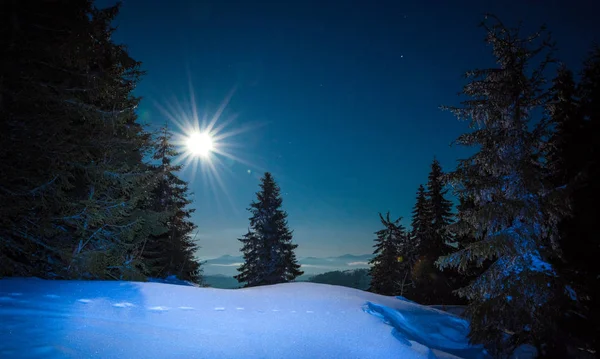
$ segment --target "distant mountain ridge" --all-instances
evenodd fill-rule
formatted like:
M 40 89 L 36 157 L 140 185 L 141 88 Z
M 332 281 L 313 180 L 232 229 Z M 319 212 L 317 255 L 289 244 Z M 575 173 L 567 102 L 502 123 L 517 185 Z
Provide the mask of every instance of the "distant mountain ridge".
M 372 254 L 355 255 L 349 254 L 339 255 L 341 256 L 317 257 L 312 256 L 306 257 L 301 257 L 297 260 L 300 263 L 305 274 L 310 275 L 319 274 L 331 271 L 364 268 L 369 268 L 368 262 L 373 258 Z M 219 275 L 232 276 L 237 274 L 237 269 L 243 262 L 243 256 L 224 255 L 216 258 L 210 259 L 204 261 L 203 269 L 205 275 Z

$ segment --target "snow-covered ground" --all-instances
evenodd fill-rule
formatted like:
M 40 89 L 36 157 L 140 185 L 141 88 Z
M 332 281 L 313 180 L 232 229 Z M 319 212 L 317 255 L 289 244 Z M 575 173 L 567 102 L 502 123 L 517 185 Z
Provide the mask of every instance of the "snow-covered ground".
M 236 290 L 216 289 L 158 283 L 117 282 L 113 281 L 50 281 L 32 278 L 22 279 L 0 279 L 0 358 L 275 358 L 279 359 L 358 358 L 487 358 L 485 353 L 480 347 L 472 347 L 467 344 L 468 323 L 459 317 L 434 309 L 392 297 L 387 297 L 344 287 L 310 283 L 292 283 Z

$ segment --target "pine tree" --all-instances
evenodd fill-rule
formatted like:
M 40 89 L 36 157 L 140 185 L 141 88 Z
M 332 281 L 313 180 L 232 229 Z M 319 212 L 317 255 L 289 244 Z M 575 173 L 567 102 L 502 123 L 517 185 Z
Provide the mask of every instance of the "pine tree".
M 412 212 L 412 219 L 411 224 L 412 230 L 411 234 L 413 239 L 413 246 L 420 252 L 424 243 L 428 243 L 431 230 L 430 226 L 431 220 L 431 215 L 430 206 L 427 198 L 425 189 L 423 185 L 420 185 L 417 192 L 416 202 Z
M 415 287 L 413 299 L 423 304 L 459 304 L 458 298 L 451 292 L 456 288 L 455 283 L 459 274 L 448 270 L 442 273 L 434 264 L 438 257 L 451 253 L 453 240 L 451 233 L 447 229 L 448 225 L 452 223 L 452 202 L 446 199 L 447 191 L 444 187 L 442 168 L 438 160 L 434 158 L 432 162 L 424 201 L 426 202 L 428 207 L 427 216 L 427 222 L 428 233 L 420 242 L 418 253 L 418 261 L 414 271 Z
M 420 185 L 417 192 L 415 206 L 413 207 L 411 224 L 412 230 L 410 235 L 412 251 L 409 260 L 411 270 L 410 275 L 412 286 L 408 288 L 406 297 L 416 301 L 423 301 L 423 288 L 416 289 L 418 281 L 423 282 L 426 276 L 427 258 L 422 254 L 426 252 L 426 246 L 430 243 L 431 231 L 431 211 L 430 204 L 427 197 L 427 193 L 424 186 Z
M 563 186 L 570 195 L 571 215 L 564 218 L 559 222 L 561 257 L 553 261 L 560 279 L 557 294 L 568 294 L 561 302 L 563 317 L 557 322 L 552 335 L 557 338 L 549 348 L 556 357 L 574 355 L 567 352 L 573 348 L 584 348 L 588 350 L 600 350 L 597 339 L 600 335 L 598 300 L 600 293 L 598 289 L 600 274 L 596 261 L 600 254 L 600 242 L 595 234 L 598 215 L 597 204 L 600 199 L 600 188 L 597 184 L 600 179 L 599 165 L 597 158 L 599 151 L 598 140 L 598 128 L 593 128 L 594 118 L 598 122 L 597 103 L 600 98 L 600 51 L 597 47 L 585 62 L 580 84 L 576 85 L 571 72 L 564 65 L 560 68 L 550 91 L 552 96 L 547 108 L 548 115 L 555 129 L 549 142 L 547 160 L 550 181 L 555 187 Z
M 466 198 L 460 195 L 458 204 L 456 207 L 455 221 L 447 229 L 452 232 L 455 248 L 452 252 L 465 249 L 473 243 L 485 238 L 485 231 L 481 234 L 477 234 L 474 228 L 468 221 L 475 208 L 475 201 L 471 198 Z M 452 288 L 453 291 L 466 286 L 486 271 L 491 263 L 491 260 L 486 260 L 480 266 L 474 263 L 470 263 L 460 271 L 451 272 L 453 281 Z M 452 269 L 446 268 L 445 272 Z M 460 304 L 468 304 L 464 302 Z
M 287 219 L 287 213 L 281 209 L 282 201 L 279 187 L 270 173 L 266 172 L 261 179 L 260 190 L 256 195 L 258 199 L 250 204 L 249 212 L 253 215 L 249 218 L 250 226 L 248 233 L 241 238 L 244 262 L 238 270 L 240 274 L 234 277 L 241 283 L 245 283 L 245 287 L 274 284 L 288 282 L 303 274 L 297 261 L 294 251 L 298 245 L 292 243 L 292 231 L 288 228 Z
M 374 253 L 374 258 L 370 261 L 371 267 L 369 273 L 371 277 L 371 283 L 368 291 L 389 296 L 398 295 L 402 295 L 405 287 L 410 286 L 406 280 L 410 271 L 410 267 L 403 257 L 409 250 L 409 237 L 405 229 L 400 222 L 402 218 L 399 218 L 395 221 L 391 221 L 389 211 L 385 218 L 380 214 L 379 215 L 382 225 L 385 227 L 375 233 L 377 236 Z
M 591 345 L 596 353 L 600 352 L 600 268 L 597 263 L 600 253 L 600 238 L 597 234 L 598 219 L 600 215 L 598 204 L 600 200 L 600 46 L 596 45 L 585 60 L 577 92 L 580 103 L 581 112 L 584 118 L 583 140 L 584 145 L 581 153 L 584 163 L 582 179 L 572 196 L 573 216 L 577 220 L 570 223 L 571 231 L 563 244 L 563 252 L 576 269 L 580 283 L 584 283 L 585 287 L 579 297 L 585 300 L 586 312 L 593 329 L 586 333 L 590 338 Z
M 572 72 L 562 64 L 550 90 L 551 96 L 547 108 L 549 119 L 554 127 L 554 131 L 549 141 L 549 150 L 547 156 L 547 162 L 551 180 L 555 186 L 563 186 L 576 179 L 584 167 L 582 163 L 585 142 L 583 140 L 584 121 L 577 98 L 577 91 Z
M 118 12 L 118 5 L 102 10 L 94 8 L 91 1 L 80 0 L 69 2 L 36 3 L 33 10 L 30 2 L 15 1 L 4 5 L 8 32 L 0 84 L 2 96 L 0 111 L 2 135 L 0 141 L 0 200 L 3 204 L 0 209 L 0 275 L 18 275 L 48 277 L 122 279 L 141 278 L 140 252 L 143 240 L 154 228 L 153 224 L 158 214 L 140 209 L 140 204 L 148 197 L 152 174 L 142 161 L 149 148 L 149 136 L 136 121 L 135 109 L 139 101 L 132 93 L 142 74 L 141 64 L 130 57 L 125 47 L 112 42 L 111 35 L 114 30 L 110 25 Z
M 478 151 L 470 157 L 459 161 L 457 168 L 449 176 L 459 197 L 473 198 L 474 208 L 463 216 L 462 220 L 469 223 L 477 241 L 469 244 L 464 248 L 440 259 L 438 263 L 441 268 L 452 267 L 463 271 L 471 263 L 482 265 L 489 260 L 492 264 L 468 286 L 457 292 L 470 300 L 466 314 L 471 318 L 471 340 L 485 343 L 491 350 L 508 350 L 515 345 L 525 342 L 540 344 L 541 337 L 555 314 L 552 307 L 544 305 L 552 301 L 554 270 L 547 260 L 557 242 L 556 224 L 566 211 L 560 195 L 545 182 L 541 152 L 543 137 L 547 130 L 546 121 L 533 122 L 536 111 L 542 110 L 548 99 L 548 92 L 543 89 L 545 69 L 552 60 L 552 46 L 545 38 L 539 43 L 544 30 L 525 38 L 519 37 L 519 29 L 507 28 L 497 18 L 491 27 L 485 21 L 482 25 L 487 31 L 486 42 L 491 45 L 498 67 L 471 71 L 466 76 L 473 80 L 463 88 L 463 93 L 471 98 L 462 103 L 462 107 L 446 107 L 460 119 L 470 121 L 473 131 L 460 136 L 456 142 L 461 145 L 477 147 Z M 544 56 L 536 66 L 534 62 L 540 55 Z
M 155 142 L 155 151 L 152 158 L 160 163 L 154 168 L 157 176 L 157 183 L 153 193 L 153 210 L 158 212 L 163 211 L 167 213 L 164 223 L 165 232 L 158 235 L 151 235 L 144 248 L 144 254 L 148 275 L 152 277 L 163 278 L 174 275 L 180 279 L 201 283 L 200 264 L 195 258 L 197 247 L 192 238 L 192 232 L 198 227 L 190 220 L 192 213 L 196 210 L 186 208 L 192 203 L 188 198 L 188 185 L 175 174 L 182 169 L 182 166 L 172 164 L 173 159 L 179 155 L 171 142 L 172 134 L 166 125 L 160 129 Z
M 428 254 L 436 258 L 449 252 L 449 248 L 448 244 L 452 242 L 452 238 L 446 230 L 447 226 L 452 223 L 453 219 L 452 208 L 452 202 L 446 199 L 447 191 L 444 187 L 443 176 L 443 172 L 440 164 L 438 160 L 434 158 L 431 165 L 431 170 L 428 177 L 427 192 L 427 199 L 429 204 L 431 225 L 430 223 L 431 235 L 429 239 L 430 245 L 426 247 Z

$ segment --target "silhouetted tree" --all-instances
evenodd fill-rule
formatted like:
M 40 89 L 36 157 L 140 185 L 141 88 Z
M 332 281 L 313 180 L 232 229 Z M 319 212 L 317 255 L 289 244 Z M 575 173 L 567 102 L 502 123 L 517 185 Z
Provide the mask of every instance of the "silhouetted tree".
M 261 179 L 260 190 L 257 194 L 257 201 L 253 201 L 248 209 L 251 213 L 249 232 L 240 239 L 243 245 L 241 250 L 245 261 L 238 270 L 240 274 L 234 277 L 241 283 L 245 283 L 245 287 L 282 283 L 291 281 L 303 274 L 297 261 L 294 251 L 298 246 L 292 243 L 292 231 L 289 230 L 287 222 L 287 213 L 281 209 L 282 201 L 279 187 L 270 173 L 266 172 Z
M 31 2 L 14 1 L 3 4 L 4 52 L 0 78 L 0 131 L 0 254 L 0 275 L 16 275 L 67 278 L 95 278 L 114 279 L 143 278 L 140 257 L 143 240 L 156 229 L 154 225 L 160 214 L 140 209 L 140 204 L 147 200 L 152 183 L 152 173 L 142 161 L 150 146 L 150 137 L 136 121 L 136 108 L 140 99 L 133 96 L 133 91 L 141 76 L 140 63 L 131 58 L 124 46 L 115 44 L 111 38 L 113 31 L 111 24 L 118 12 L 118 5 L 104 9 L 96 9 L 90 0 L 65 2 L 36 2 L 34 9 Z
M 561 257 L 553 261 L 560 278 L 558 292 L 568 294 L 560 300 L 562 317 L 557 321 L 550 334 L 553 338 L 547 351 L 555 357 L 575 356 L 582 352 L 572 352 L 578 348 L 599 351 L 597 339 L 600 335 L 598 300 L 600 293 L 598 289 L 600 274 L 597 264 L 597 259 L 600 255 L 600 241 L 595 233 L 599 216 L 597 204 L 600 200 L 600 175 L 598 157 L 600 150 L 598 103 L 600 97 L 600 50 L 596 47 L 585 62 L 579 86 L 575 84 L 572 73 L 564 65 L 560 68 L 550 91 L 552 96 L 547 108 L 549 117 L 554 130 L 549 142 L 547 160 L 547 166 L 551 183 L 556 187 L 563 187 L 569 195 L 571 214 L 559 221 Z
M 200 263 L 195 258 L 197 246 L 193 241 L 192 232 L 198 227 L 190 220 L 192 213 L 196 210 L 187 208 L 192 202 L 188 198 L 188 184 L 175 174 L 181 170 L 183 166 L 172 164 L 172 159 L 179 155 L 171 142 L 172 134 L 166 125 L 160 129 L 155 142 L 155 151 L 152 158 L 160 162 L 154 168 L 157 178 L 156 186 L 153 192 L 152 201 L 153 210 L 168 212 L 163 224 L 166 231 L 158 235 L 150 235 L 144 249 L 144 256 L 148 273 L 151 277 L 164 278 L 174 275 L 181 279 L 197 283 L 201 283 Z
M 411 234 L 414 247 L 421 253 L 421 249 L 429 243 L 429 238 L 431 234 L 431 230 L 430 226 L 431 222 L 431 211 L 429 202 L 427 198 L 425 187 L 420 185 L 417 192 L 416 201 L 412 211 L 412 218 L 411 225 L 412 229 Z
M 449 252 L 449 244 L 453 242 L 451 234 L 446 230 L 448 225 L 453 222 L 452 203 L 450 200 L 446 199 L 447 191 L 444 187 L 443 172 L 440 164 L 438 160 L 434 158 L 431 165 L 431 170 L 428 177 L 427 192 L 431 224 L 430 223 L 431 235 L 427 244 L 423 248 L 434 257 L 438 257 Z
M 545 121 L 534 122 L 532 117 L 535 111 L 543 109 L 550 95 L 543 87 L 545 70 L 552 61 L 552 47 L 547 39 L 540 40 L 544 30 L 525 38 L 520 36 L 519 29 L 507 28 L 496 17 L 491 27 L 486 20 L 482 25 L 487 31 L 486 42 L 491 45 L 497 64 L 494 68 L 473 70 L 466 74 L 472 80 L 462 90 L 469 98 L 459 107 L 448 107 L 459 119 L 470 120 L 473 131 L 460 136 L 456 142 L 461 145 L 477 147 L 477 152 L 469 158 L 460 160 L 456 170 L 449 175 L 458 196 L 474 200 L 474 208 L 463 216 L 463 221 L 470 223 L 469 233 L 474 231 L 477 241 L 437 261 L 441 268 L 452 267 L 463 271 L 472 262 L 482 266 L 485 261 L 492 261 L 491 265 L 468 286 L 460 290 L 459 294 L 469 299 L 469 306 L 466 313 L 471 320 L 470 338 L 476 342 L 483 342 L 492 350 L 507 350 L 523 342 L 532 342 L 539 346 L 546 329 L 556 314 L 550 304 L 554 293 L 552 286 L 555 272 L 548 260 L 558 241 L 556 223 L 567 212 L 562 195 L 546 183 L 542 156 L 543 136 L 548 130 Z M 460 236 L 464 226 L 450 228 Z M 544 56 L 537 65 L 533 61 L 540 56 Z
M 371 277 L 371 282 L 368 290 L 372 292 L 384 295 L 401 295 L 403 291 L 403 280 L 410 271 L 410 268 L 404 260 L 402 254 L 408 245 L 409 238 L 405 229 L 400 222 L 401 218 L 394 221 L 389 220 L 389 211 L 385 218 L 379 213 L 380 220 L 384 228 L 376 232 L 377 238 L 375 242 L 374 258 L 370 260 L 371 267 L 369 273 Z
M 599 207 L 600 199 L 600 47 L 596 44 L 585 61 L 578 89 L 578 94 L 581 112 L 584 116 L 583 143 L 585 143 L 582 153 L 585 163 L 582 171 L 581 180 L 574 191 L 572 198 L 573 216 L 576 220 L 568 224 L 570 231 L 562 246 L 565 257 L 573 265 L 581 284 L 585 283 L 585 288 L 579 297 L 583 299 L 592 329 L 587 334 L 596 353 L 600 353 L 600 267 L 597 262 L 600 257 L 600 238 L 597 234 L 598 220 L 600 213 Z
M 424 198 L 420 198 L 423 195 L 419 192 L 417 199 L 418 206 L 427 208 L 426 212 L 422 210 L 417 210 L 424 213 L 423 218 L 417 221 L 426 221 L 427 235 L 422 235 L 419 243 L 416 264 L 413 269 L 413 277 L 415 284 L 414 294 L 410 298 L 422 304 L 456 304 L 460 301 L 452 292 L 456 288 L 455 283 L 457 274 L 447 270 L 443 272 L 434 265 L 435 261 L 441 256 L 450 253 L 452 249 L 451 245 L 453 241 L 451 233 L 447 230 L 447 226 L 452 222 L 452 202 L 445 198 L 447 191 L 444 187 L 443 172 L 440 163 L 434 158 L 431 165 L 431 169 L 428 179 L 427 189 L 424 193 Z

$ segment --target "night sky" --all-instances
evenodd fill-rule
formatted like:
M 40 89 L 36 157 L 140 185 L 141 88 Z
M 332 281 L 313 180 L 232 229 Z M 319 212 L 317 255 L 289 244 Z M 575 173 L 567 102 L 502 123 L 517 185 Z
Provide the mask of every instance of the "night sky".
M 229 133 L 227 151 L 239 159 L 235 160 L 220 156 L 217 167 L 222 186 L 187 167 L 181 176 L 195 193 L 193 207 L 197 209 L 193 219 L 199 227 L 200 258 L 239 254 L 238 238 L 248 230 L 248 206 L 258 188 L 258 179 L 264 171 L 272 172 L 281 187 L 299 257 L 371 253 L 374 233 L 380 226 L 377 213 L 390 210 L 393 217 L 402 216 L 408 226 L 418 184 L 426 182 L 431 161 L 436 155 L 445 170 L 453 169 L 456 159 L 469 154 L 464 148 L 450 147 L 450 142 L 468 127 L 437 107 L 458 103 L 465 70 L 494 64 L 489 50 L 483 42 L 484 31 L 477 27 L 485 12 L 493 12 L 510 26 L 523 19 L 526 29 L 533 30 L 545 22 L 557 42 L 559 59 L 575 70 L 600 32 L 594 24 L 600 11 L 599 1 L 389 1 L 191 1 L 124 0 L 114 40 L 127 45 L 133 58 L 142 62 L 147 74 L 135 92 L 144 98 L 139 110 L 140 120 L 155 129 L 169 119 L 159 108 L 180 104 L 192 119 L 189 81 L 193 86 L 198 115 L 212 117 L 231 92 L 231 98 L 216 125 L 228 123 L 222 132 Z M 102 0 L 96 3 L 101 7 L 115 2 Z

